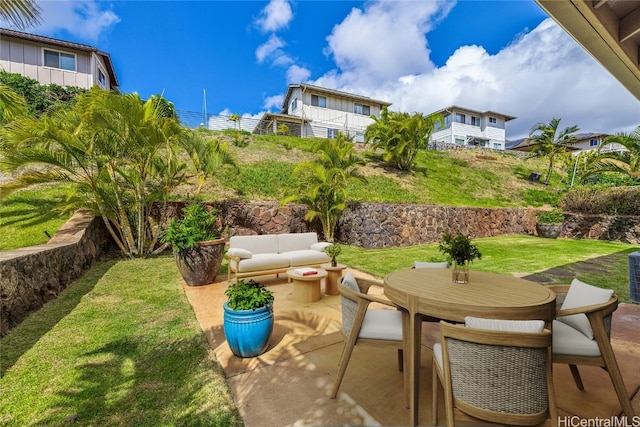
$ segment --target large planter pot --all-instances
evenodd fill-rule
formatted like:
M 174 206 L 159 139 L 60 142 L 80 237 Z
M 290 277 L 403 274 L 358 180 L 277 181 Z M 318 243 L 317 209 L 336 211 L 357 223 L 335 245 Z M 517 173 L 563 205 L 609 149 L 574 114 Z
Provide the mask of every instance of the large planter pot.
M 546 238 L 550 238 L 554 239 L 559 236 L 562 230 L 562 226 L 561 222 L 556 224 L 537 224 L 536 229 L 538 236 Z
M 224 308 L 224 331 L 227 342 L 234 355 L 245 358 L 257 356 L 265 352 L 268 347 L 270 338 L 273 328 L 274 321 L 272 304 L 253 310 L 234 310 L 229 307 L 226 301 L 223 306 Z
M 225 239 L 218 239 L 205 242 L 200 242 L 197 247 L 178 252 L 174 252 L 174 256 L 179 272 L 187 284 L 191 286 L 199 286 L 213 283 L 220 269 L 224 253 Z

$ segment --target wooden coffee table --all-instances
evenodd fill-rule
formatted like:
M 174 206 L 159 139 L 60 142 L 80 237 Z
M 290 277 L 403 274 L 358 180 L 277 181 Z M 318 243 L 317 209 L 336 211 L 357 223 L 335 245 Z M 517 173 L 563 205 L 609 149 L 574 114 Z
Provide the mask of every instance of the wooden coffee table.
M 323 269 L 317 269 L 317 274 L 303 276 L 295 273 L 295 269 L 289 269 L 287 272 L 288 276 L 293 280 L 293 293 L 292 300 L 301 303 L 309 303 L 318 301 L 321 298 L 320 285 L 321 280 L 327 277 L 327 272 Z

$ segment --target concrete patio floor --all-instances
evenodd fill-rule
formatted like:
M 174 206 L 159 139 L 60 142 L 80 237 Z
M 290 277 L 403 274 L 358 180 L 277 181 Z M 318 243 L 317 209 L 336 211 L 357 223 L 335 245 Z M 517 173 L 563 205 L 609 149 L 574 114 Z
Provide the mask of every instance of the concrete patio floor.
M 223 303 L 226 299 L 224 292 L 227 286 L 226 277 L 219 276 L 217 283 L 199 287 L 184 286 L 186 295 L 209 342 L 224 370 L 235 401 L 247 427 L 306 426 L 401 426 L 409 424 L 409 411 L 404 405 L 402 373 L 397 370 L 397 356 L 394 349 L 360 346 L 355 348 L 336 400 L 329 397 L 343 343 L 339 296 L 323 296 L 320 302 L 301 304 L 291 301 L 292 286 L 285 278 L 272 276 L 258 278 L 275 293 L 274 311 L 276 320 L 268 351 L 256 358 L 244 359 L 233 356 L 226 342 L 223 330 Z M 621 414 L 620 406 L 606 371 L 596 367 L 579 367 L 585 387 L 584 392 L 577 389 L 566 365 L 554 365 L 554 378 L 560 418 L 578 416 L 582 419 L 610 418 Z M 640 306 L 621 303 L 613 318 L 612 344 L 636 414 L 640 414 Z M 423 329 L 420 394 L 420 425 L 431 425 L 431 349 L 438 335 L 437 324 L 426 325 Z M 477 421 L 458 413 L 458 425 L 479 425 Z M 444 411 L 441 406 L 439 424 L 444 425 Z M 357 271 L 352 271 L 356 277 L 368 277 Z M 438 400 L 442 406 L 444 401 L 442 397 Z

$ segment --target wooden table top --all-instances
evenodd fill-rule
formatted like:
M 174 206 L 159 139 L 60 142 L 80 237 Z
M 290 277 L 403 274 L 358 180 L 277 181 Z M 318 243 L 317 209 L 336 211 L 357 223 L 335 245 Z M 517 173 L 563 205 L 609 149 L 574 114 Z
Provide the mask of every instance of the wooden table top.
M 550 289 L 542 285 L 522 279 L 510 276 L 471 270 L 469 283 L 463 284 L 453 283 L 451 269 L 408 269 L 392 272 L 385 277 L 385 295 L 396 304 L 407 309 L 413 304 L 413 311 L 440 319 L 463 323 L 465 316 L 508 319 L 540 319 L 549 322 L 555 317 L 555 293 Z
M 296 280 L 305 281 L 309 281 L 322 279 L 327 277 L 328 273 L 324 269 L 320 269 L 316 268 L 317 273 L 308 275 L 302 275 L 295 273 L 296 268 L 292 268 L 287 271 L 287 275 L 291 278 Z

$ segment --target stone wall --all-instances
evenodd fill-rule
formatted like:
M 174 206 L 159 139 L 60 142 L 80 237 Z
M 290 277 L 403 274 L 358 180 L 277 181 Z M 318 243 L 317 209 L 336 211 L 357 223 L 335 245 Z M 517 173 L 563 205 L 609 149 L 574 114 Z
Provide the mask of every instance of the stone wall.
M 0 252 L 0 336 L 5 335 L 9 329 L 21 322 L 29 312 L 36 310 L 49 300 L 54 298 L 72 281 L 81 276 L 84 270 L 88 269 L 99 256 L 109 250 L 112 245 L 112 240 L 105 227 L 101 218 L 95 218 L 79 211 L 53 236 L 47 244 L 10 251 Z

